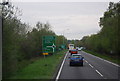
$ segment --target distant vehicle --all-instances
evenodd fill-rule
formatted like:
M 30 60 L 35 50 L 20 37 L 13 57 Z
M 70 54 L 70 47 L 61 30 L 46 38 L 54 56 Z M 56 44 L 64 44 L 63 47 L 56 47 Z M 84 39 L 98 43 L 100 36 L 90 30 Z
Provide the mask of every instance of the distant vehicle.
M 71 56 L 73 54 L 78 54 L 78 50 L 74 49 L 70 51 Z
M 84 47 L 80 47 L 81 50 L 85 48 Z
M 76 47 L 76 50 L 80 51 L 85 48 L 81 47 Z
M 79 51 L 83 50 L 81 48 L 77 48 L 78 52 Z
M 84 48 L 81 47 L 76 50 L 80 51 Z
M 74 49 L 74 44 L 69 44 L 68 46 L 69 52 Z
M 80 47 L 76 47 L 76 50 L 80 49 L 78 48 Z
M 78 65 L 83 66 L 83 61 L 84 57 L 80 54 L 73 54 L 69 57 L 70 61 L 69 64 L 70 66 L 74 65 Z

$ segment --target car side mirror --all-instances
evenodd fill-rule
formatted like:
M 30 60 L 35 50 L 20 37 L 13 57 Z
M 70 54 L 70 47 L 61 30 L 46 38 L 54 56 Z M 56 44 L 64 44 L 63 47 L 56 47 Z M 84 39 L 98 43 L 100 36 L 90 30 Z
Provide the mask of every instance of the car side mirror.
M 84 59 L 84 57 L 81 58 Z

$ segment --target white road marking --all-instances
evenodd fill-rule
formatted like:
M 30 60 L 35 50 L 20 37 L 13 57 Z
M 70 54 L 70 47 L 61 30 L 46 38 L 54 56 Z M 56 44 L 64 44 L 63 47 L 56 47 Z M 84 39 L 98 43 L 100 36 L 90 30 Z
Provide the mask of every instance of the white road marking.
M 67 52 L 62 63 L 58 73 L 55 81 L 58 81 L 59 77 L 63 67 L 65 60 L 68 54 L 68 52 Z
M 95 70 L 99 75 L 103 77 L 103 75 L 97 70 Z M 90 64 L 88 64 L 92 67 L 90 68 L 95 68 Z M 85 60 L 85 62 L 89 63 L 88 62 L 88 61 Z M 106 78 L 105 77 L 105 79 L 106 79 Z
M 106 60 L 104 60 L 104 61 L 114 65 L 118 67 L 120 67 L 119 65 Z
M 97 69 L 96 71 L 99 75 L 103 77 L 103 76 Z
M 103 75 L 97 70 L 95 70 L 99 75 L 103 77 Z M 91 64 L 89 64 L 91 68 L 95 69 L 94 68 Z M 85 60 L 85 62 L 89 63 L 88 62 L 88 61 Z M 105 77 L 105 79 L 106 79 L 106 78 Z
M 95 67 L 91 65 L 91 63 L 90 65 L 86 59 L 85 62 L 87 62 L 91 67 L 92 68 L 102 77 L 105 79 L 108 79 L 104 77 L 103 76 L 99 71 L 94 68 Z M 89 54 L 90 55 L 100 59 L 104 61 L 104 59 L 97 57 L 93 55 Z
M 103 77 L 103 75 L 97 70 L 90 64 L 89 64 L 91 67 L 92 68 L 101 76 Z M 88 61 L 86 60 L 84 61 L 88 63 Z M 108 78 L 103 78 L 106 79 Z
M 89 62 L 85 60 L 86 64 L 87 63 Z
M 113 65 L 114 65 L 118 67 L 120 67 L 118 64 L 111 62 L 107 60 L 101 58 L 93 55 L 89 53 L 84 52 L 85 51 L 81 51 L 83 52 L 86 54 L 88 54 L 94 57 L 104 61 Z
M 89 65 L 93 68 L 94 68 L 90 63 Z

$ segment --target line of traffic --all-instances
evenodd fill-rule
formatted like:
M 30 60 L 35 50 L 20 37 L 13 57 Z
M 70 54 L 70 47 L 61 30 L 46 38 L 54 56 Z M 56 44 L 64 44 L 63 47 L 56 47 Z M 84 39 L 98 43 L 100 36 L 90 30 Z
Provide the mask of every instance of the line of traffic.
M 58 73 L 55 81 L 58 81 L 58 79 L 61 77 L 61 73 L 65 63 L 65 61 L 67 57 L 67 55 L 70 55 L 71 56 L 72 54 L 71 53 L 68 53 L 69 51 L 66 54 L 59 69 L 60 68 L 58 72 Z M 99 69 L 96 69 L 96 67 L 95 67 L 87 61 L 86 59 L 83 60 L 93 69 L 93 71 L 95 71 L 97 74 L 100 75 L 103 79 L 108 79 L 102 74 Z M 97 59 L 100 59 L 100 60 L 106 61 L 107 63 L 114 64 L 113 63 L 93 55 L 90 54 L 89 55 L 93 56 L 93 57 L 96 57 Z M 86 52 L 85 53 L 87 54 Z M 73 54 L 74 55 L 74 54 Z M 78 54 L 79 55 L 79 54 Z M 69 57 L 70 58 L 70 57 Z M 117 66 L 117 65 L 116 66 Z

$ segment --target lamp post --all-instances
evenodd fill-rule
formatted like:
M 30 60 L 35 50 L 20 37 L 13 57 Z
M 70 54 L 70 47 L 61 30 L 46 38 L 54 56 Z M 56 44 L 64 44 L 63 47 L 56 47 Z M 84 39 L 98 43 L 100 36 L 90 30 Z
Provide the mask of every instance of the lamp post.
M 8 4 L 8 2 L 2 2 L 4 3 L 0 3 L 0 68 L 3 68 L 2 67 L 2 62 L 1 64 L 2 60 L 2 12 L 3 6 Z M 1 77 L 2 73 L 2 70 L 0 69 L 0 80 L 2 80 L 2 75 Z

